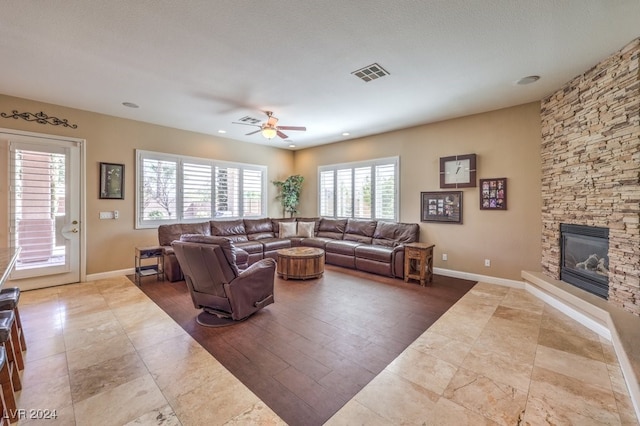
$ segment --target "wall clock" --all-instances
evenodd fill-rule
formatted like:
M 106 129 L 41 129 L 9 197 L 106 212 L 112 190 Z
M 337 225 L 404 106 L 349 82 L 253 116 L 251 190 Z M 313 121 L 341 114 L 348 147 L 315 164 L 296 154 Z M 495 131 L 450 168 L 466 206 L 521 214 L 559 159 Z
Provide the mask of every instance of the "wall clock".
M 459 155 L 440 158 L 440 188 L 461 188 L 476 187 L 476 154 L 468 154 L 466 155 Z

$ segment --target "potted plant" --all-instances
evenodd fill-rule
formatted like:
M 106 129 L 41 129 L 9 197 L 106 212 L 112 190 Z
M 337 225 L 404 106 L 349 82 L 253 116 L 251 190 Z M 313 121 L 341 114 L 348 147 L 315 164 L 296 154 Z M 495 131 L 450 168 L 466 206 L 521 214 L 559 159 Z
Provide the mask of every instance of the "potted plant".
M 292 218 L 298 212 L 297 207 L 300 201 L 300 194 L 304 177 L 299 175 L 293 175 L 282 181 L 273 181 L 273 183 L 278 189 L 280 193 L 276 196 L 276 200 L 280 200 L 283 210 L 283 217 L 288 212 Z

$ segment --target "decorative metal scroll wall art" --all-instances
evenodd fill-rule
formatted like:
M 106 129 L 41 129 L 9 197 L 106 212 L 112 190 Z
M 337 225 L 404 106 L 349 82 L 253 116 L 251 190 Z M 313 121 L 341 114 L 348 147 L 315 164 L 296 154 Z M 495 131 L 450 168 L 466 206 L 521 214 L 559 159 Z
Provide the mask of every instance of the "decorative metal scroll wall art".
M 43 112 L 41 112 L 34 114 L 29 112 L 25 112 L 21 113 L 16 110 L 12 110 L 12 114 L 3 113 L 5 112 L 0 113 L 0 116 L 4 118 L 12 118 L 17 119 L 21 118 L 27 121 L 34 121 L 40 124 L 48 124 L 58 126 L 69 127 L 73 129 L 77 129 L 77 125 L 73 124 L 69 124 L 67 119 L 60 119 L 56 117 L 50 116 Z

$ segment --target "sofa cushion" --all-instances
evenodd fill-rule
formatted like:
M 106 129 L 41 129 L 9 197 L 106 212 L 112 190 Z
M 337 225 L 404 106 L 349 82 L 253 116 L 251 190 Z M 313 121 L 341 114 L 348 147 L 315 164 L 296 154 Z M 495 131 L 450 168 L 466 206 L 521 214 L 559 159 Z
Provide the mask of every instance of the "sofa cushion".
M 244 224 L 246 233 L 249 240 L 257 240 L 267 238 L 274 238 L 275 236 L 273 229 L 272 220 L 269 218 L 263 218 L 259 219 L 244 219 Z
M 347 221 L 346 219 L 329 219 L 323 218 L 320 222 L 316 236 L 321 237 L 330 238 L 336 240 L 342 240 L 346 225 Z
M 250 255 L 255 254 L 262 254 L 263 252 L 263 245 L 261 242 L 257 241 L 242 241 L 244 242 L 239 242 L 235 243 L 236 246 L 243 249 L 244 250 Z
M 381 246 L 371 245 L 360 245 L 355 248 L 355 254 L 356 258 L 360 258 L 372 260 L 387 263 L 391 263 L 393 258 L 393 248 Z
M 376 228 L 377 221 L 353 219 L 349 218 L 347 222 L 343 238 L 344 240 L 360 242 L 366 244 L 370 244 Z
M 210 235 L 210 231 L 209 222 L 202 222 L 198 223 L 181 223 L 162 225 L 158 226 L 158 238 L 160 246 L 171 246 L 172 241 L 179 240 L 182 234 L 193 234 Z
M 284 222 L 295 222 L 295 218 L 277 218 L 275 219 L 271 219 L 272 223 L 272 227 L 274 234 L 275 238 L 279 238 L 279 223 Z
M 321 249 L 325 249 L 326 244 L 329 242 L 336 241 L 336 240 L 329 238 L 319 237 L 316 237 L 312 238 L 307 238 L 301 239 L 300 244 L 301 246 L 321 248 Z
M 390 247 L 394 247 L 400 244 L 404 244 L 418 241 L 420 228 L 418 224 L 402 223 L 378 221 L 373 237 L 372 244 Z
M 297 231 L 296 236 L 306 238 L 311 238 L 315 236 L 315 222 L 302 222 L 298 221 L 297 224 Z
M 216 236 L 221 236 L 230 238 L 234 242 L 244 242 L 248 241 L 248 237 L 247 237 L 243 219 L 239 219 L 237 220 L 214 220 L 210 221 L 210 234 Z
M 328 253 L 334 253 L 344 255 L 355 256 L 355 248 L 362 244 L 355 241 L 334 240 L 329 242 L 325 245 L 325 251 Z
M 273 238 L 269 238 L 265 239 L 261 239 L 259 242 L 264 246 L 264 252 L 269 252 L 291 247 L 291 241 L 287 239 Z
M 284 239 L 284 238 L 288 238 L 296 236 L 297 230 L 297 223 L 295 222 L 280 222 L 279 225 L 279 238 Z
M 321 217 L 311 217 L 303 218 L 300 217 L 296 218 L 297 222 L 314 222 L 314 235 L 316 235 L 321 221 Z

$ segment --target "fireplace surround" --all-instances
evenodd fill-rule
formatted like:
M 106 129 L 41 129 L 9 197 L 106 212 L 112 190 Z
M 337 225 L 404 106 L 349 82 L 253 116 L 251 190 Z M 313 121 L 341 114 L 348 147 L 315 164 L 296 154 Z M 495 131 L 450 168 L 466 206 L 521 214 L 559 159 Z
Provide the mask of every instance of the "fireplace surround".
M 609 229 L 605 228 L 562 223 L 560 227 L 561 242 L 560 246 L 561 258 L 560 279 L 564 281 L 607 300 L 608 298 L 608 281 L 609 269 L 608 246 Z
M 583 74 L 575 78 L 541 102 L 541 122 L 542 136 L 541 157 L 542 231 L 542 272 L 553 280 L 560 280 L 560 223 L 579 223 L 609 229 L 609 244 L 608 303 L 640 317 L 640 201 L 638 197 L 640 182 L 638 163 L 640 156 L 640 115 L 637 110 L 640 97 L 640 39 L 639 37 Z

